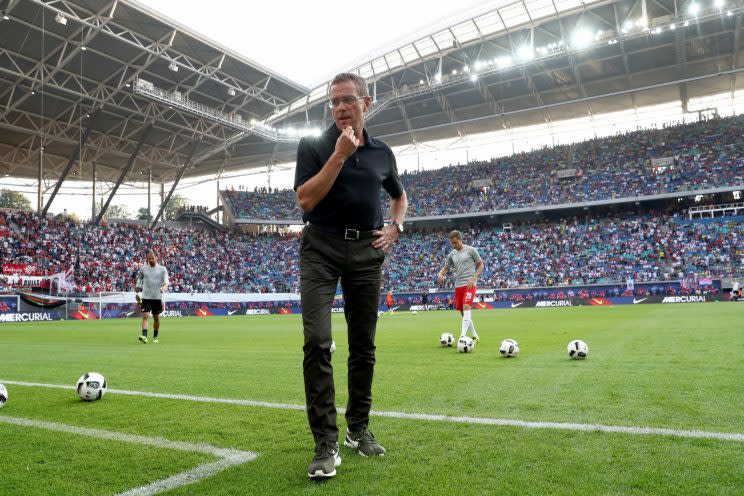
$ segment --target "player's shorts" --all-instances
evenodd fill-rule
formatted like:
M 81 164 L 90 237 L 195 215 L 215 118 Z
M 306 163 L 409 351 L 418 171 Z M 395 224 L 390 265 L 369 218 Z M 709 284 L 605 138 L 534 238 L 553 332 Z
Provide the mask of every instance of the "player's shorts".
M 158 315 L 163 312 L 163 307 L 162 300 L 158 299 L 142 299 L 141 307 L 142 313 L 151 313 L 154 315 Z
M 475 296 L 477 288 L 474 286 L 471 288 L 466 287 L 468 286 L 455 287 L 455 309 L 459 311 L 463 311 L 463 305 L 472 306 Z

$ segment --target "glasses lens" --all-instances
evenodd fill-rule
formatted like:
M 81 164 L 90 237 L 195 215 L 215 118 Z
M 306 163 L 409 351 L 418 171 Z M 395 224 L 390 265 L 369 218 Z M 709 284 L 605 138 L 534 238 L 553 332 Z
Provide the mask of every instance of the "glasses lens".
M 354 103 L 364 97 L 346 96 L 339 98 L 335 98 L 328 101 L 329 108 L 337 107 L 342 103 L 346 105 L 350 105 Z

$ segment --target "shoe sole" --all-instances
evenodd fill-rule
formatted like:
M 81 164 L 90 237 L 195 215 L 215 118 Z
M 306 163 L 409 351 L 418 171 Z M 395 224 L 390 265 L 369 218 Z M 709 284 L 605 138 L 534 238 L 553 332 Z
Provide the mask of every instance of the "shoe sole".
M 334 469 L 331 473 L 327 474 L 322 471 L 323 470 L 317 470 L 314 474 L 308 473 L 308 477 L 312 479 L 325 478 L 330 478 L 335 476 L 336 474 L 336 470 Z
M 139 338 L 139 341 L 144 344 L 148 344 L 146 343 L 148 342 L 143 339 Z
M 328 478 L 333 477 L 337 474 L 335 468 L 332 472 L 326 473 L 321 470 L 317 470 L 313 473 L 308 472 L 308 477 L 312 479 L 319 478 Z M 335 459 L 335 467 L 338 467 L 341 465 L 341 458 L 339 454 Z

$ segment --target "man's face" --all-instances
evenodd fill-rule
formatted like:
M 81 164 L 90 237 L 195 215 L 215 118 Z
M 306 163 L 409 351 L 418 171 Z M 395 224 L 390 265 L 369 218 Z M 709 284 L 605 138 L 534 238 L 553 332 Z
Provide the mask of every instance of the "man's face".
M 364 114 L 369 108 L 371 101 L 370 97 L 361 98 L 353 81 L 343 81 L 332 86 L 330 90 L 329 99 L 333 102 L 339 102 L 337 105 L 333 106 L 332 111 L 334 121 L 339 130 L 342 130 L 351 125 L 355 132 L 360 133 L 364 126 Z M 343 99 L 349 99 L 354 96 L 358 99 L 346 104 Z
M 157 261 L 156 257 L 154 254 L 150 253 L 151 254 L 148 254 L 146 259 L 148 264 L 153 267 L 156 265 Z
M 453 248 L 458 250 L 462 248 L 463 244 L 461 239 L 459 237 L 453 236 L 451 238 L 450 236 L 450 241 Z

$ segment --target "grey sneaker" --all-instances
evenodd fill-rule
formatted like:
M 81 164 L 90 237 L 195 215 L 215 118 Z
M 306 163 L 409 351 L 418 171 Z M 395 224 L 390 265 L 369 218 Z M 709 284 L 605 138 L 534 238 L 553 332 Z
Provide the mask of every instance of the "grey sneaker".
M 356 449 L 358 453 L 365 457 L 374 456 L 384 456 L 386 452 L 385 448 L 379 444 L 372 433 L 366 428 L 356 431 L 351 431 L 347 429 L 344 444 L 345 446 Z
M 308 468 L 308 478 L 328 478 L 336 475 L 336 467 L 341 466 L 341 459 L 338 444 L 339 443 L 320 439 L 316 445 L 316 453 Z

